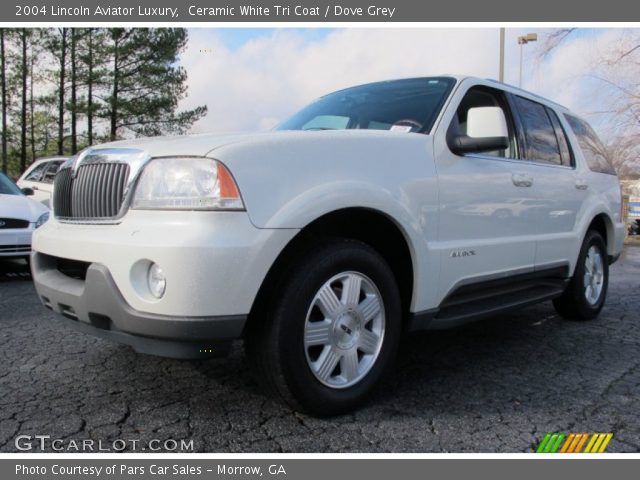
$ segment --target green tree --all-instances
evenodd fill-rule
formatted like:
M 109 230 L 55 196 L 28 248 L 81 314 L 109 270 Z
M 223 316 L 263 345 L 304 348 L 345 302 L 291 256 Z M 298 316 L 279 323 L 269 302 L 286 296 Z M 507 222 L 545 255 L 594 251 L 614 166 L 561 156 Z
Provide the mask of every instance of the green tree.
M 77 61 L 77 50 L 78 36 L 77 29 L 72 28 L 70 33 L 71 37 L 71 47 L 70 51 L 71 63 L 71 70 L 70 74 L 71 78 L 71 90 L 70 94 L 71 98 L 68 106 L 71 116 L 71 153 L 76 154 L 78 150 L 77 135 L 77 117 L 78 113 L 77 92 L 78 88 Z
M 6 79 L 7 66 L 6 61 L 6 48 L 5 50 L 6 33 L 7 29 L 3 28 L 0 28 L 0 73 L 1 77 L 0 82 L 2 109 L 1 118 L 2 130 L 1 134 L 2 166 L 2 171 L 6 174 L 8 166 L 8 143 L 7 130 L 8 126 L 7 122 L 8 108 L 7 84 Z
M 60 68 L 58 74 L 59 81 L 58 94 L 59 103 L 58 116 L 58 155 L 64 155 L 64 117 L 66 78 L 66 60 L 68 47 L 67 46 L 68 28 L 59 28 L 59 34 L 60 64 Z
M 57 155 L 64 155 L 65 151 L 64 145 L 65 131 L 67 76 L 69 49 L 69 34 L 70 28 L 60 27 L 62 28 L 49 29 L 46 33 L 46 38 L 44 41 L 49 55 L 55 67 L 51 68 L 49 73 L 51 82 L 55 87 L 55 101 L 57 105 L 57 118 L 56 122 L 57 130 Z
M 27 112 L 28 106 L 27 93 L 27 89 L 29 74 L 28 45 L 31 31 L 23 27 L 20 31 L 21 59 L 20 77 L 21 85 L 21 101 L 20 124 L 20 167 L 21 171 L 25 170 L 27 165 L 26 161 L 27 157 L 27 135 L 28 121 Z
M 187 88 L 186 82 L 187 76 L 186 71 L 177 64 L 179 53 L 186 47 L 187 35 L 186 29 L 178 28 L 144 29 L 140 28 L 110 28 L 107 35 L 110 70 L 108 74 L 108 94 L 103 98 L 105 105 L 101 114 L 109 122 L 109 138 L 113 140 L 127 135 L 146 136 L 174 133 L 184 133 L 193 123 L 206 114 L 206 106 L 199 106 L 194 109 L 177 112 L 178 102 L 186 96 Z
M 100 91 L 104 92 L 108 84 L 107 77 L 108 65 L 107 58 L 106 33 L 105 29 L 95 28 L 87 28 L 77 32 L 77 62 L 76 70 L 78 96 L 75 103 L 77 114 L 82 115 L 86 118 L 86 129 L 84 133 L 86 140 L 85 145 L 92 145 L 96 137 L 95 119 L 101 108 L 101 104 L 98 98 Z
M 4 85 L 4 93 L 6 100 L 3 109 L 4 116 L 2 133 L 3 139 L 6 143 L 6 164 L 7 172 L 16 172 L 26 167 L 27 163 L 27 154 L 28 104 L 27 89 L 29 74 L 28 55 L 31 33 L 29 29 L 19 28 L 21 29 L 4 29 L 4 62 L 5 66 Z
M 0 29 L 0 92 L 2 132 L 2 169 L 13 175 L 20 174 L 36 156 L 71 153 L 99 141 L 124 137 L 178 133 L 182 133 L 206 113 L 206 106 L 179 112 L 178 103 L 187 95 L 186 72 L 178 64 L 180 52 L 186 47 L 187 35 L 185 29 L 121 29 L 92 28 L 74 29 L 61 27 L 45 29 Z

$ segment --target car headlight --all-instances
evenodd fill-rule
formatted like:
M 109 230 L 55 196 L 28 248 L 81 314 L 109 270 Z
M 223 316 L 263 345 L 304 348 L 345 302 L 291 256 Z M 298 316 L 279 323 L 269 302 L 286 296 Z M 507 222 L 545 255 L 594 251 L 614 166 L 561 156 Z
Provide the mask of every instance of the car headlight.
M 224 210 L 241 210 L 245 208 L 235 181 L 230 173 L 224 165 L 212 159 L 204 158 L 172 158 L 152 159 L 144 168 L 139 178 L 131 205 L 132 209 L 147 209 Z
M 37 229 L 38 228 L 48 221 L 49 217 L 49 212 L 45 212 L 38 218 L 35 224 L 35 228 Z

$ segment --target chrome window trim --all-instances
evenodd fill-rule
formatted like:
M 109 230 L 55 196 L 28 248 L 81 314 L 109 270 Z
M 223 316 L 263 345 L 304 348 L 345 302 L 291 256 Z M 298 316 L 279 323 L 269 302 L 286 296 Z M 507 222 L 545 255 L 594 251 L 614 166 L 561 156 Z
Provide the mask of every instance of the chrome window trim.
M 544 167 L 556 168 L 568 170 L 576 170 L 575 166 L 560 165 L 547 162 L 524 159 L 519 159 L 508 157 L 498 157 L 486 155 L 472 153 L 464 155 L 466 157 L 475 158 L 485 160 L 489 160 L 505 162 L 509 163 L 528 164 Z

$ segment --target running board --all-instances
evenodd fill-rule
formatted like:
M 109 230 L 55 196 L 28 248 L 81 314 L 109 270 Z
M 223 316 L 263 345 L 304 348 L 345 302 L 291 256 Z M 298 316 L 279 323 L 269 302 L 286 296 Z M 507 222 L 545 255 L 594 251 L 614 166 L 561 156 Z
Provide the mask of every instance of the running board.
M 414 315 L 410 326 L 410 330 L 433 329 L 445 329 L 455 327 L 468 322 L 495 315 L 505 311 L 530 305 L 558 297 L 563 293 L 569 281 L 568 274 L 568 268 L 563 267 L 554 268 L 497 279 L 462 285 L 450 293 L 436 310 Z

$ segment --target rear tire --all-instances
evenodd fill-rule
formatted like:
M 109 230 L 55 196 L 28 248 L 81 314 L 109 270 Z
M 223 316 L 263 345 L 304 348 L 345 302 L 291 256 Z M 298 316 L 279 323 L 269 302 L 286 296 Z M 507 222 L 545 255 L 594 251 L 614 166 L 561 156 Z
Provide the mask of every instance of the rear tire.
M 606 246 L 603 238 L 597 231 L 589 230 L 586 235 L 582 245 L 573 277 L 563 295 L 552 301 L 556 310 L 563 318 L 575 320 L 590 320 L 597 317 L 604 305 L 607 293 L 609 276 Z
M 310 250 L 276 286 L 272 303 L 263 318 L 253 319 L 246 338 L 247 352 L 259 382 L 294 408 L 319 416 L 338 415 L 352 410 L 364 402 L 391 366 L 397 351 L 401 330 L 401 307 L 400 296 L 394 276 L 386 261 L 371 247 L 359 241 L 338 239 L 326 241 Z

